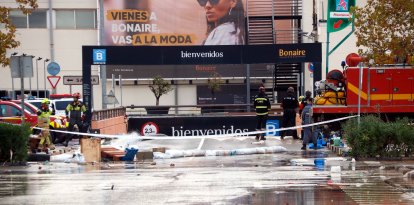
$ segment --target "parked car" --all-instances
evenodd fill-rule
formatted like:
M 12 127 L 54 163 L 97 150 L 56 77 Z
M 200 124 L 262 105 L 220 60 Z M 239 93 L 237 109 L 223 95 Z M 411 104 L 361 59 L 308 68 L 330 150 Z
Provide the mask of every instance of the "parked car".
M 28 101 L 24 101 L 25 107 L 26 110 L 33 114 L 36 114 L 36 116 L 39 109 L 40 111 L 41 102 L 39 106 L 40 107 L 35 106 L 31 101 L 32 100 L 26 100 Z M 52 122 L 57 120 L 61 120 L 62 125 L 65 125 L 66 123 L 66 118 L 64 114 L 62 115 L 57 114 L 55 110 L 55 115 L 51 115 L 50 117 L 50 121 Z M 12 100 L 12 102 L 14 102 L 19 105 L 21 105 L 21 101 L 19 100 Z M 52 107 L 51 105 L 50 108 Z
M 71 94 L 51 94 L 49 99 L 50 103 L 50 107 L 53 107 L 55 110 L 55 115 L 61 116 L 65 116 L 66 118 L 66 113 L 65 111 L 67 106 L 72 102 L 73 102 L 73 98 Z M 41 101 L 44 99 L 32 99 L 34 100 L 29 100 L 27 101 L 34 105 L 39 109 L 41 108 Z M 79 101 L 82 102 L 82 100 Z
M 31 103 L 27 100 L 23 102 L 25 103 L 24 104 L 25 110 L 26 110 L 33 114 L 37 114 L 37 111 L 41 108 L 39 108 L 33 104 Z M 13 102 L 19 105 L 21 105 L 21 100 L 11 100 L 11 102 Z
M 0 101 L 0 122 L 5 122 L 15 124 L 21 124 L 22 120 L 22 116 L 24 116 L 25 122 L 30 124 L 32 126 L 36 126 L 38 123 L 38 118 L 37 114 L 32 113 L 27 109 L 22 110 L 21 105 L 14 103 L 16 102 L 8 101 Z

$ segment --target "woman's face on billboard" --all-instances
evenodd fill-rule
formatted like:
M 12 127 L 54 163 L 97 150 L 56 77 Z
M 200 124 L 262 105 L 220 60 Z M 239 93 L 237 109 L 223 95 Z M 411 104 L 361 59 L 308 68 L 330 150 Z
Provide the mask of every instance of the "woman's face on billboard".
M 208 22 L 217 22 L 223 17 L 230 14 L 229 13 L 229 12 L 231 8 L 235 7 L 236 3 L 237 0 L 198 0 L 199 4 L 204 7 L 206 13 L 206 17 Z

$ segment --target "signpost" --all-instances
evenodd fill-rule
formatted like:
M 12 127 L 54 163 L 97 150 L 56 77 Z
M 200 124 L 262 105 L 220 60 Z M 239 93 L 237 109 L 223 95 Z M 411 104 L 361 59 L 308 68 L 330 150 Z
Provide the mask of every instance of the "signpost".
M 59 73 L 61 69 L 59 64 L 55 62 L 52 62 L 48 64 L 47 69 L 48 73 L 53 76 L 55 76 Z M 55 90 L 58 81 L 60 80 L 60 76 L 56 83 L 54 87 L 53 86 L 52 84 L 52 89 L 53 87 L 52 92 L 54 94 L 56 94 L 56 88 Z M 53 81 L 50 80 L 50 79 L 54 80 L 57 78 L 49 78 L 50 76 L 49 77 L 48 75 L 48 79 L 51 84 L 55 82 Z
M 63 84 L 66 85 L 82 85 L 82 76 L 63 76 Z M 94 75 L 92 76 L 91 77 L 91 81 L 92 85 L 99 85 L 99 77 L 98 75 Z
M 61 78 L 60 76 L 47 76 L 47 78 L 53 89 L 55 89 L 57 85 Z
M 329 55 L 333 53 L 355 30 L 353 20 L 353 16 L 350 14 L 349 9 L 354 6 L 355 6 L 356 0 L 328 0 L 328 10 L 327 33 L 326 56 L 326 68 L 325 77 L 328 73 L 329 69 Z M 345 29 L 348 25 L 352 25 L 352 29 L 331 51 L 329 47 L 330 41 L 330 33 L 336 32 Z
M 10 63 L 12 79 L 16 78 L 20 78 L 21 80 L 21 91 L 20 95 L 21 101 L 21 107 L 24 108 L 24 97 L 25 99 L 24 92 L 24 77 L 33 77 L 33 73 L 32 56 L 28 56 L 22 55 L 24 56 L 11 56 L 10 59 Z M 21 125 L 25 123 L 24 110 L 22 113 L 22 121 Z
M 66 85 L 70 85 L 70 93 L 72 93 L 72 85 L 82 85 L 82 82 L 83 76 L 63 76 L 63 84 Z M 98 75 L 94 75 L 92 76 L 91 77 L 91 84 L 94 85 L 99 85 L 99 77 Z

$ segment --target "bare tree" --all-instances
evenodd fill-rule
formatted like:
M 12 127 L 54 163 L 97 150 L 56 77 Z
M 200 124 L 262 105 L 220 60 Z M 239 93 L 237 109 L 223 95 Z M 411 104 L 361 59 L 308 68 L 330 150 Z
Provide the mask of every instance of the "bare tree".
M 162 77 L 158 75 L 153 78 L 153 84 L 148 86 L 154 95 L 156 99 L 156 106 L 160 105 L 159 104 L 159 100 L 161 96 L 173 90 L 170 83 L 162 78 Z
M 359 50 L 359 54 L 366 56 L 365 61 L 372 59 L 376 62 L 374 63 L 381 65 L 390 63 L 407 62 L 407 57 L 412 57 L 414 53 L 414 0 L 368 0 L 366 5 L 362 8 L 358 7 L 351 9 L 351 13 L 355 14 L 355 22 L 357 42 L 358 47 L 362 46 L 364 48 Z
M 0 64 L 4 67 L 10 64 L 10 58 L 6 55 L 7 49 L 17 48 L 20 44 L 20 42 L 16 40 L 16 28 L 11 20 L 9 15 L 11 8 L 3 6 L 0 6 L 0 24 L 4 24 L 4 29 L 1 29 L 0 34 Z M 15 0 L 18 5 L 18 9 L 22 11 L 26 15 L 31 13 L 35 9 L 38 7 L 37 0 Z

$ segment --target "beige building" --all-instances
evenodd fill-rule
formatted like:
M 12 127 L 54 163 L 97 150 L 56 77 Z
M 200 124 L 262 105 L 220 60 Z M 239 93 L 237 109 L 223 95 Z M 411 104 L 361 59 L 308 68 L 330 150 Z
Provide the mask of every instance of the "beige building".
M 35 93 L 46 89 L 52 92 L 52 86 L 45 77 L 50 75 L 44 71 L 50 61 L 58 63 L 61 69 L 57 76 L 82 76 L 82 45 L 100 45 L 100 34 L 99 29 L 100 19 L 99 0 L 38 0 L 39 8 L 31 15 L 27 16 L 14 9 L 10 14 L 13 22 L 17 27 L 17 39 L 22 43 L 18 48 L 6 51 L 10 55 L 16 52 L 18 56 L 24 54 L 34 56 L 33 60 L 34 78 L 24 80 L 24 86 L 26 90 L 31 90 Z M 296 43 L 300 42 L 307 43 L 314 42 L 316 36 L 318 41 L 322 43 L 322 79 L 324 79 L 325 72 L 326 36 L 326 24 L 323 20 L 327 20 L 327 0 L 315 0 L 315 9 L 318 19 L 318 31 L 311 36 L 313 28 L 312 22 L 313 0 L 298 0 L 292 1 L 276 0 L 274 4 L 269 0 L 245 0 L 244 5 L 248 23 L 247 32 L 252 32 L 255 21 L 260 15 L 281 17 L 270 23 L 270 43 Z M 119 86 L 115 85 L 115 89 L 112 88 L 111 76 L 107 76 L 106 87 L 107 93 L 113 89 L 115 95 L 121 105 L 155 105 L 155 99 L 148 87 L 149 79 L 127 79 L 123 80 L 122 94 Z M 175 83 L 173 92 L 161 97 L 160 105 L 197 105 L 197 85 L 206 85 L 207 79 L 203 78 L 185 79 L 171 78 Z M 345 58 L 348 53 L 357 52 L 355 45 L 355 38 L 352 34 L 333 54 L 329 56 L 330 69 L 341 69 L 340 64 Z M 0 73 L 3 77 L 0 83 L 0 89 L 4 95 L 10 94 L 12 90 L 20 90 L 20 79 L 11 79 L 10 68 L 1 68 Z M 312 90 L 312 77 L 305 62 L 303 72 L 297 83 L 297 87 L 302 90 Z M 54 92 L 59 93 L 82 92 L 82 85 L 64 85 L 62 78 L 57 85 Z M 94 109 L 102 109 L 102 78 L 100 84 L 93 87 L 93 99 Z M 338 43 L 351 31 L 351 26 L 339 32 L 332 33 L 330 37 L 330 49 Z M 267 75 L 251 79 L 251 83 L 260 83 L 264 82 L 267 88 L 271 89 L 273 85 L 272 77 Z M 245 79 L 231 78 L 224 78 L 228 84 L 243 84 Z M 2 0 L 0 5 L 12 8 L 17 6 L 14 0 Z M 92 68 L 92 75 L 100 75 L 100 69 L 97 65 Z M 176 2 L 182 1 L 184 5 L 196 2 L 195 0 L 170 0 Z M 110 6 L 119 6 L 120 2 L 113 0 Z M 264 4 L 270 6 L 270 10 L 266 7 L 259 7 Z M 255 44 L 253 37 L 248 44 Z M 199 17 L 197 21 L 202 21 L 204 16 Z M 357 1 L 357 5 L 361 5 L 363 1 Z M 160 27 L 169 25 L 160 23 Z M 107 105 L 112 108 L 115 105 Z M 170 11 L 174 14 L 179 12 Z M 288 18 L 283 20 L 282 16 Z M 290 9 L 281 6 L 288 6 Z

